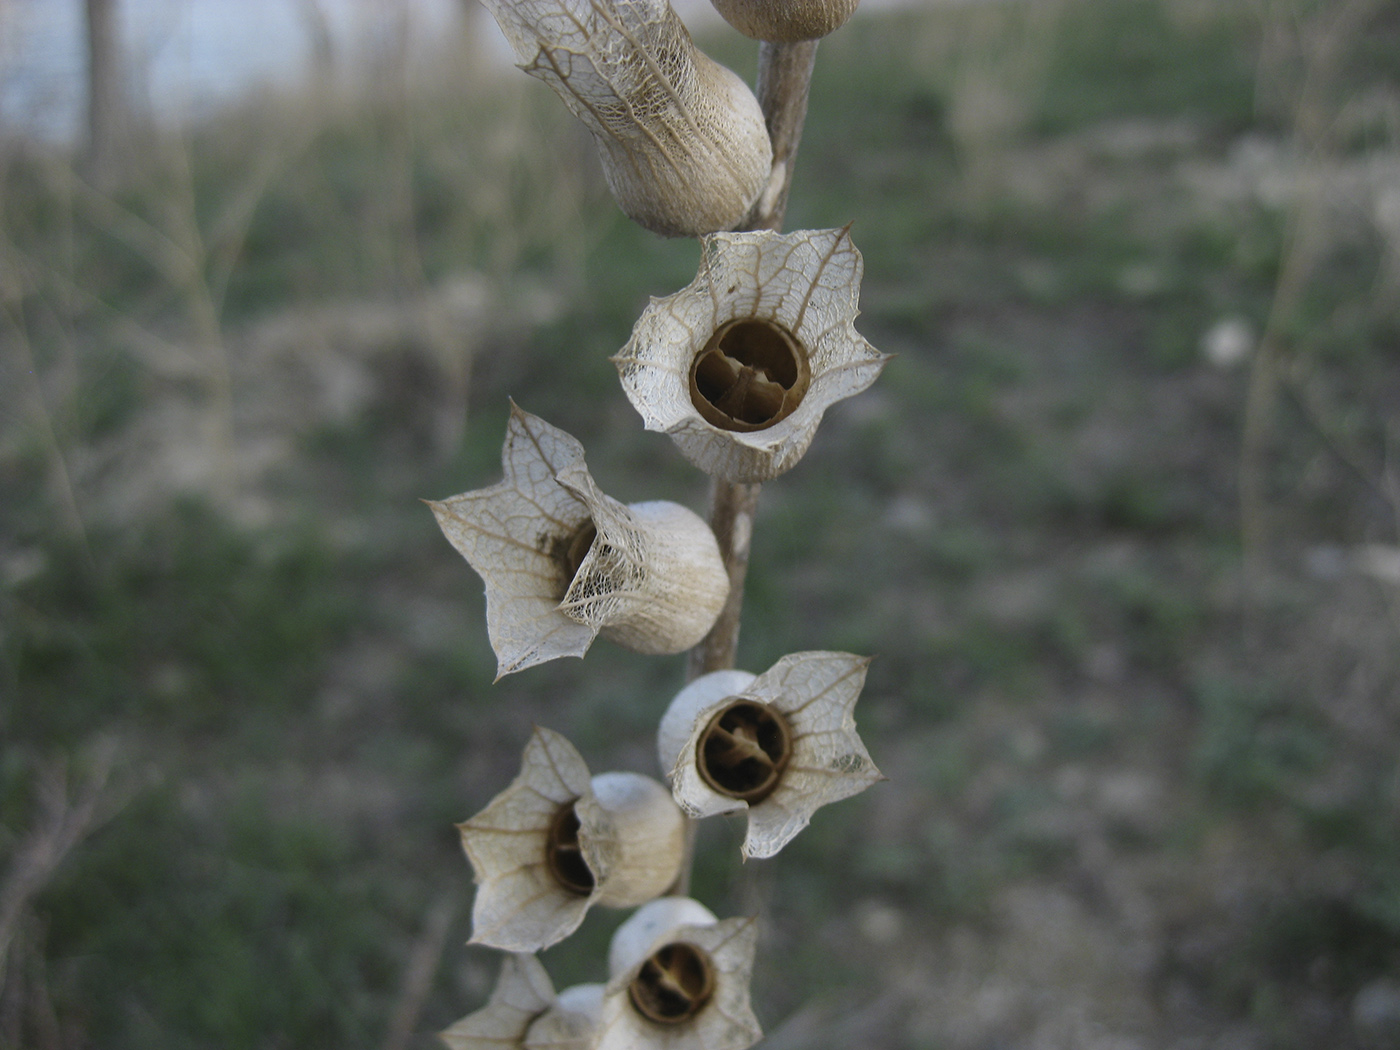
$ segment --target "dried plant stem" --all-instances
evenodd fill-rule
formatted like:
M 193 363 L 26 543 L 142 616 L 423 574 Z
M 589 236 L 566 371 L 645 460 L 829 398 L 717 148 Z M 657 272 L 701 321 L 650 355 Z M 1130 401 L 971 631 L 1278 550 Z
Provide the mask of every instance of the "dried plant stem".
M 749 230 L 767 229 L 778 231 L 782 227 L 796 154 L 806 114 L 810 83 L 816 55 L 816 40 L 790 44 L 761 43 L 756 90 L 773 147 L 773 163 L 769 182 L 742 228 Z M 717 540 L 730 581 L 729 597 L 711 632 L 690 654 L 688 678 L 692 680 L 708 672 L 734 667 L 754 516 L 761 485 L 737 484 L 715 478 L 711 488 L 709 521 Z
M 393 1010 L 383 1046 L 385 1050 L 404 1050 L 413 1040 L 423 1006 L 431 989 L 456 911 L 455 899 L 443 895 L 435 904 L 429 914 L 423 930 L 413 945 L 406 965 L 398 999 Z
M 1302 371 L 1285 332 L 1305 294 L 1321 251 L 1327 187 L 1322 170 L 1323 162 L 1337 150 L 1333 115 L 1326 103 L 1327 93 L 1336 83 L 1349 48 L 1380 5 L 1378 0 L 1348 0 L 1320 25 L 1304 57 L 1304 72 L 1293 116 L 1294 135 L 1306 158 L 1301 181 L 1302 191 L 1288 231 L 1288 242 L 1268 315 L 1253 363 L 1245 402 L 1240 457 L 1239 503 L 1243 552 L 1243 576 L 1247 597 L 1243 610 L 1244 635 L 1248 644 L 1257 644 L 1258 634 L 1254 604 L 1264 581 L 1271 536 L 1268 477 L 1270 444 L 1274 436 L 1273 413 L 1281 390 L 1287 389 L 1291 376 L 1306 413 L 1306 395 L 1296 378 Z
M 789 44 L 761 43 L 756 91 L 773 147 L 772 169 L 768 185 L 754 206 L 743 227 L 748 230 L 781 230 L 797 151 L 807 110 L 809 89 L 818 42 L 814 40 Z
M 756 90 L 773 147 L 773 164 L 768 184 L 741 229 L 781 231 L 796 155 L 806 114 L 817 40 L 791 44 L 761 43 Z M 754 520 L 761 484 L 735 484 L 716 477 L 711 486 L 709 522 L 717 540 L 731 586 L 727 601 L 710 633 L 690 653 L 687 678 L 691 681 L 704 674 L 734 667 Z M 688 895 L 697 821 L 687 819 L 685 834 L 685 858 L 676 882 L 668 892 L 679 895 Z

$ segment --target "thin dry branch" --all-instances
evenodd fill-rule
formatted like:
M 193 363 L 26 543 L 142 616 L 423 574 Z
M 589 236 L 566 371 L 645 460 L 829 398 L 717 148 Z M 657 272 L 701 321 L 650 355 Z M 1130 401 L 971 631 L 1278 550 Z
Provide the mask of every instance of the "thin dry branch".
M 112 783 L 116 760 L 116 744 L 108 740 L 96 748 L 90 767 L 71 785 L 67 759 L 57 760 L 40 770 L 38 777 L 38 812 L 34 827 L 24 839 L 0 883 L 0 985 L 3 985 L 9 952 L 22 927 L 30 903 L 45 886 L 68 855 L 100 826 L 113 817 L 129 800 L 130 790 Z

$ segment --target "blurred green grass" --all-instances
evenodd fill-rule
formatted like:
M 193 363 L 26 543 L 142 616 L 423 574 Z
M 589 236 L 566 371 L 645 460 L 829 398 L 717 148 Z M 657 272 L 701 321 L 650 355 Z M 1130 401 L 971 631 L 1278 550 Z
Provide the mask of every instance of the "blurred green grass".
M 1356 570 L 1366 544 L 1395 547 L 1400 326 L 1379 226 L 1269 189 L 1298 174 L 1296 107 L 1311 52 L 1250 6 L 1169 0 L 1085 0 L 862 14 L 822 45 L 788 226 L 845 225 L 867 260 L 860 330 L 895 359 L 875 389 L 831 411 L 805 463 L 765 489 L 755 538 L 740 664 L 758 671 L 791 650 L 831 647 L 876 655 L 858 720 L 889 783 L 826 811 L 774 862 L 738 865 L 734 822 L 705 830 L 695 887 L 715 911 L 764 914 L 756 1003 L 764 1024 L 810 1046 L 967 1047 L 1052 1036 L 1071 1014 L 1150 1048 L 1246 1030 L 1259 1046 L 1367 1046 L 1353 1003 L 1400 968 L 1400 854 L 1395 847 L 1398 657 L 1394 585 Z M 650 732 L 683 670 L 607 647 L 494 684 L 477 583 L 417 501 L 495 482 L 508 395 L 583 439 L 600 486 L 617 497 L 704 501 L 704 485 L 660 436 L 641 433 L 608 364 L 644 303 L 693 277 L 697 246 L 646 236 L 615 213 L 585 140 L 547 93 L 450 56 L 408 92 L 260 105 L 153 143 L 110 199 L 75 183 L 64 159 L 17 147 L 3 156 L 4 420 L 0 441 L 0 856 L 16 861 L 43 813 L 42 777 L 59 762 L 76 784 L 97 742 L 117 742 L 113 810 L 26 904 L 5 977 L 17 1046 L 384 1046 L 394 1013 L 412 1004 L 416 1045 L 485 999 L 497 962 L 465 941 L 471 877 L 452 830 L 508 782 L 533 721 L 569 734 L 595 768 L 654 770 Z M 358 302 L 391 318 L 363 359 L 372 384 L 347 413 L 319 415 L 257 352 L 269 322 Z M 1343 42 L 1350 56 L 1307 101 L 1337 116 L 1329 164 L 1393 158 L 1398 131 L 1353 103 L 1394 96 L 1400 25 L 1383 10 Z M 1285 379 L 1267 427 L 1265 548 L 1246 547 L 1238 525 L 1246 397 L 1259 372 L 1210 364 L 1200 339 L 1223 316 L 1272 332 Z M 121 496 L 142 426 L 178 402 L 210 425 L 216 470 Z M 463 274 L 486 291 L 470 333 L 419 332 L 403 319 Z M 595 979 L 614 915 L 596 915 L 545 959 L 559 985 Z M 284 440 L 270 469 L 244 476 L 237 441 L 271 420 Z M 1023 919 L 1024 893 L 1067 909 L 1080 941 Z M 313 365 L 359 354 L 340 330 L 291 347 Z M 703 42 L 747 76 L 754 62 L 747 43 L 718 33 Z M 402 986 L 416 951 L 435 963 L 421 1003 Z M 966 988 L 1003 988 L 1000 1013 L 956 998 Z M 1275 295 L 1291 263 L 1307 277 L 1282 306 Z M 189 347 L 182 369 L 156 367 L 162 346 Z M 1337 8 L 1320 3 L 1297 16 L 1325 29 Z M 445 901 L 454 917 L 436 941 L 427 917 Z M 802 1019 L 835 1013 L 850 1022 L 808 1032 Z M 1300 215 L 1322 228 L 1300 257 Z

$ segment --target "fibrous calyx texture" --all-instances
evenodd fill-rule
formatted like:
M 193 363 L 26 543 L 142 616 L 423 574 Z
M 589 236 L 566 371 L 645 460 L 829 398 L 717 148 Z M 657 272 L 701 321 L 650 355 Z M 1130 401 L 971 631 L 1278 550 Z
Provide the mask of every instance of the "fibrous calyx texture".
M 694 236 L 735 227 L 746 215 L 771 175 L 772 148 L 759 104 L 742 79 L 698 50 L 667 0 L 483 0 L 513 47 L 522 69 L 549 84 L 590 131 L 599 149 L 609 186 L 624 212 L 648 229 L 671 236 Z

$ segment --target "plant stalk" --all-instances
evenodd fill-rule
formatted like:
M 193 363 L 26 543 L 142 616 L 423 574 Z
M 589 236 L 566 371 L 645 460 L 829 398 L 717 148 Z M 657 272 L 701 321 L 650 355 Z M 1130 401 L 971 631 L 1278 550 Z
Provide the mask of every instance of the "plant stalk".
M 740 229 L 746 230 L 778 230 L 782 228 L 797 152 L 807 111 L 809 91 L 818 42 L 814 40 L 787 44 L 763 42 L 760 46 L 756 91 L 773 148 L 773 160 L 769 182 Z
M 789 44 L 763 42 L 760 46 L 756 93 L 762 108 L 774 153 L 769 182 L 740 229 L 747 230 L 781 230 L 784 218 L 795 159 L 805 118 L 818 41 L 808 41 Z M 711 632 L 690 652 L 688 681 L 715 670 L 734 668 L 754 517 L 761 485 L 729 482 L 715 477 L 711 486 L 709 522 L 718 542 L 730 582 L 729 596 Z
M 718 543 L 730 581 L 729 595 L 711 631 L 690 653 L 687 678 L 692 680 L 712 671 L 734 667 L 742 607 L 743 594 L 749 558 L 754 513 L 761 488 L 759 484 L 738 484 L 715 478 L 711 485 L 709 523 Z
M 809 90 L 818 41 L 807 41 L 790 44 L 763 42 L 760 46 L 756 91 L 774 150 L 770 180 L 739 230 L 778 230 L 782 229 L 796 155 L 807 110 Z M 717 541 L 730 581 L 730 593 L 712 630 L 689 654 L 687 680 L 735 666 L 745 582 L 750 554 L 753 523 L 761 485 L 729 482 L 715 477 L 711 485 L 709 522 Z M 689 891 L 697 821 L 687 819 L 684 863 L 669 893 L 686 896 Z

